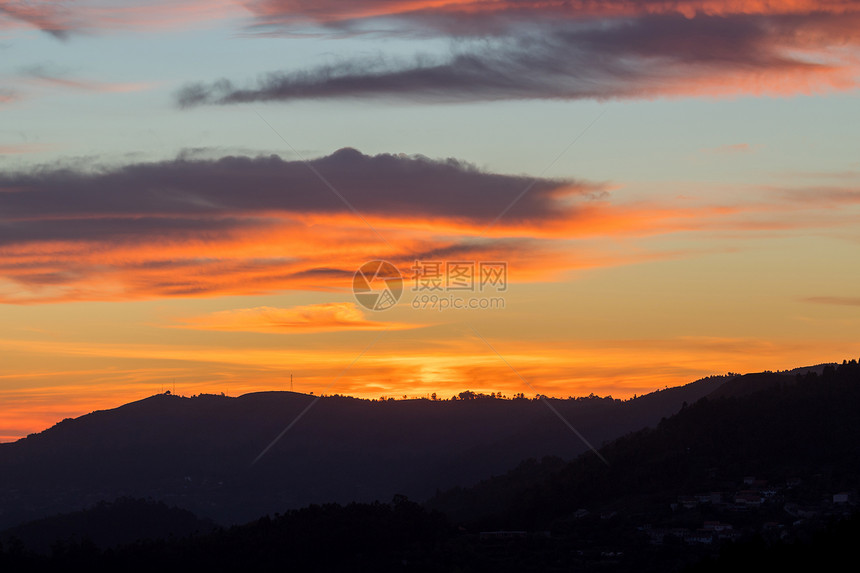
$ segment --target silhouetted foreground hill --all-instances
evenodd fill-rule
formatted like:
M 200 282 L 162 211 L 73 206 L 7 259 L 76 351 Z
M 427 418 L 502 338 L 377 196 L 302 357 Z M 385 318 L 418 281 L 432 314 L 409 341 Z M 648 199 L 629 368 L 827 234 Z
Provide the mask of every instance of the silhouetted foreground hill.
M 49 554 L 32 553 L 16 540 L 0 542 L 0 571 L 129 571 L 184 570 L 213 572 L 256 571 L 326 571 L 517 572 L 585 571 L 592 572 L 674 571 L 685 570 L 692 572 L 776 570 L 783 571 L 835 570 L 853 557 L 856 538 L 860 535 L 860 517 L 835 521 L 810 533 L 806 538 L 771 542 L 757 536 L 737 542 L 730 542 L 713 551 L 697 551 L 674 544 L 657 548 L 632 545 L 626 550 L 608 553 L 580 546 L 567 536 L 510 531 L 504 532 L 472 533 L 453 527 L 445 517 L 399 497 L 389 503 L 314 506 L 203 534 L 146 540 L 102 550 L 85 537 L 53 544 Z
M 450 545 L 455 533 L 442 514 L 426 512 L 422 507 L 403 498 L 397 498 L 390 504 L 383 503 L 314 506 L 201 535 L 170 539 L 146 540 L 102 551 L 86 539 L 56 545 L 50 555 L 33 554 L 16 541 L 0 544 L 0 571 L 147 571 L 205 571 L 209 572 L 264 571 L 451 571 L 451 554 L 456 547 Z
M 568 464 L 557 459 L 529 460 L 505 475 L 486 480 L 471 488 L 458 488 L 439 494 L 427 504 L 455 519 L 484 528 L 550 529 L 575 523 L 578 515 L 639 514 L 640 527 L 665 516 L 671 505 L 692 505 L 696 510 L 692 522 L 720 513 L 717 509 L 742 513 L 751 508 L 767 507 L 770 500 L 783 522 L 785 502 L 818 505 L 809 515 L 828 513 L 820 503 L 841 492 L 855 492 L 860 485 L 860 366 L 856 361 L 824 369 L 821 377 L 813 372 L 792 377 L 768 374 L 744 376 L 758 391 L 725 393 L 731 382 L 710 396 L 691 405 L 655 426 L 620 438 L 600 449 L 609 466 L 588 452 Z
M 239 523 L 266 513 L 317 503 L 385 500 L 397 493 L 424 500 L 440 488 L 471 484 L 486 476 L 506 471 L 525 458 L 552 455 L 571 460 L 586 447 L 540 400 L 482 398 L 451 401 L 410 400 L 377 402 L 336 396 L 321 398 L 256 465 L 251 462 L 316 398 L 288 392 L 251 393 L 237 398 L 207 395 L 192 398 L 159 395 L 117 408 L 63 421 L 48 430 L 0 447 L 0 529 L 47 515 L 79 509 L 95 502 L 125 496 L 159 499 L 225 523 Z M 714 377 L 624 402 L 600 398 L 551 400 L 555 407 L 595 445 L 651 424 L 717 388 L 726 378 Z

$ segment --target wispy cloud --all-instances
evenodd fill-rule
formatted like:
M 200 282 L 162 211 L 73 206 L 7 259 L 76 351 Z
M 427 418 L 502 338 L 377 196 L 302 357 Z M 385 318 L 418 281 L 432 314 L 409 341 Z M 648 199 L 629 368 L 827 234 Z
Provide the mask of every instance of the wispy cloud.
M 245 4 L 258 18 L 257 27 L 270 33 L 279 29 L 289 30 L 313 22 L 337 30 L 358 33 L 369 30 L 397 30 L 434 29 L 448 34 L 479 35 L 506 33 L 512 27 L 529 23 L 563 20 L 626 19 L 645 16 L 666 15 L 682 16 L 690 19 L 700 16 L 760 16 L 830 14 L 840 15 L 854 13 L 860 9 L 856 0 L 755 0 L 744 2 L 729 0 L 606 0 L 598 2 L 587 0 L 365 0 L 346 2 L 335 0 L 322 0 L 311 3 L 294 0 L 256 0 Z
M 394 15 L 415 25 L 432 27 L 452 16 L 452 27 L 446 34 L 467 36 L 452 48 L 452 56 L 423 55 L 410 59 L 363 58 L 299 70 L 275 71 L 245 82 L 228 79 L 187 85 L 176 94 L 179 106 L 338 98 L 372 98 L 417 101 L 483 101 L 505 99 L 585 99 L 671 97 L 675 96 L 780 95 L 854 89 L 857 85 L 858 64 L 851 51 L 860 44 L 860 4 L 851 1 L 828 4 L 770 2 L 750 5 L 727 2 L 607 2 L 598 3 L 466 2 L 419 3 L 367 2 L 341 9 L 328 2 L 310 9 L 292 1 L 253 4 L 266 22 L 318 21 L 328 26 L 348 26 L 356 21 Z M 492 24 L 500 18 L 512 26 Z
M 794 180 L 798 179 L 805 180 L 860 180 L 860 171 L 856 170 L 830 171 L 802 171 L 788 170 L 772 174 L 776 177 L 786 178 Z
M 106 82 L 71 76 L 66 70 L 47 65 L 37 65 L 23 68 L 19 70 L 20 75 L 31 84 L 39 84 L 51 87 L 58 87 L 84 91 L 99 92 L 123 92 L 140 91 L 153 88 L 155 84 L 142 82 Z
M 8 154 L 9 155 L 36 153 L 52 149 L 54 146 L 47 144 L 33 144 L 23 143 L 25 144 L 5 145 L 0 144 L 0 155 Z
M 0 0 L 0 29 L 16 25 L 33 27 L 64 41 L 77 33 L 123 29 L 162 29 L 180 25 L 189 26 L 243 14 L 245 10 L 241 3 L 233 0 L 124 0 L 120 1 L 78 0 L 71 2 L 59 2 L 55 0 Z
M 205 315 L 188 318 L 183 320 L 184 327 L 203 330 L 268 333 L 288 333 L 329 332 L 363 330 L 395 330 L 417 328 L 419 325 L 368 320 L 355 303 L 344 302 L 342 303 L 328 303 L 285 308 L 261 307 L 221 311 Z
M 809 207 L 828 208 L 835 208 L 860 204 L 860 190 L 855 186 L 850 187 L 821 185 L 815 186 L 787 188 L 779 187 L 767 187 L 771 193 L 785 200 Z
M 56 2 L 44 1 L 26 2 L 19 0 L 0 0 L 0 13 L 6 20 L 34 27 L 53 36 L 58 39 L 65 40 L 68 35 L 68 9 Z M 0 17 L 0 24 L 4 23 Z
M 764 146 L 760 145 L 751 145 L 747 143 L 739 143 L 735 144 L 730 144 L 709 148 L 704 148 L 699 151 L 708 154 L 726 155 L 739 154 L 746 154 L 751 153 L 760 149 Z
M 805 302 L 821 304 L 845 306 L 860 306 L 860 297 L 823 296 L 816 296 L 814 297 L 806 297 L 801 300 Z
M 19 95 L 15 91 L 5 88 L 0 88 L 0 105 L 8 104 L 15 101 L 19 99 Z

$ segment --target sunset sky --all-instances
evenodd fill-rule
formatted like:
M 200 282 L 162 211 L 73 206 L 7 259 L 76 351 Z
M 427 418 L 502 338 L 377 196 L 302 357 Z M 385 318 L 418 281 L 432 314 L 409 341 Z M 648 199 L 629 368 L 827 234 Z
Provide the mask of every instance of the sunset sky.
M 624 398 L 714 374 L 794 367 L 860 357 L 860 0 L 621 0 L 589 1 L 401 0 L 309 1 L 130 0 L 0 1 L 0 441 L 14 440 L 70 417 L 136 400 L 175 387 L 180 394 L 289 390 L 292 373 L 295 392 L 401 397 L 474 391 L 572 396 L 594 394 Z M 508 283 L 494 309 L 416 309 L 415 262 L 505 262 Z M 402 298 L 389 310 L 366 310 L 353 295 L 353 275 L 365 261 L 390 260 L 405 276 Z M 452 294 L 486 299 L 487 291 Z

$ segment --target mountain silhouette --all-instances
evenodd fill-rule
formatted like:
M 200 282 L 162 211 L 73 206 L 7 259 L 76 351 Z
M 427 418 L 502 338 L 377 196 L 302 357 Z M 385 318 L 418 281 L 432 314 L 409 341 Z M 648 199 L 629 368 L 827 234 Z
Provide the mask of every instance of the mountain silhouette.
M 316 504 L 254 519 L 240 526 L 212 528 L 189 513 L 150 501 L 124 499 L 87 510 L 21 525 L 0 538 L 0 564 L 15 570 L 149 570 L 168 567 L 192 567 L 215 571 L 284 569 L 285 564 L 296 570 L 544 571 L 555 570 L 646 572 L 725 570 L 751 564 L 832 568 L 850 558 L 860 524 L 855 495 L 860 487 L 860 364 L 848 362 L 790 372 L 749 374 L 700 384 L 695 392 L 711 391 L 650 427 L 628 433 L 600 447 L 607 464 L 589 450 L 568 461 L 559 457 L 526 460 L 512 470 L 469 487 L 457 487 L 438 493 L 422 506 L 396 494 L 391 503 Z M 471 395 L 473 399 L 442 403 L 407 401 L 374 417 L 381 420 L 399 412 L 398 422 L 411 431 L 424 408 L 442 406 L 445 420 L 458 420 L 451 412 L 467 412 L 481 421 L 494 420 L 487 412 L 525 413 L 527 421 L 539 402 L 526 400 L 506 401 Z M 555 407 L 604 406 L 606 411 L 666 402 L 669 390 L 624 403 L 599 398 L 552 402 Z M 49 554 L 28 553 L 19 540 L 28 536 L 43 545 L 56 535 Z M 333 411 L 353 415 L 357 401 L 335 398 Z M 138 541 L 116 545 L 110 527 L 129 529 L 122 534 Z M 165 398 L 182 412 L 194 399 Z M 192 484 L 174 500 L 193 499 Z M 266 479 L 253 482 L 268 496 Z M 397 402 L 372 403 L 374 407 L 390 408 Z M 129 436 L 113 436 L 105 442 L 130 440 Z M 384 431 L 380 443 L 394 443 Z M 69 530 L 84 532 L 68 540 Z
M 507 471 L 525 458 L 548 456 L 572 459 L 588 448 L 540 399 L 496 399 L 465 392 L 466 400 L 425 400 L 371 401 L 339 396 L 317 397 L 289 392 L 263 392 L 234 397 L 203 395 L 191 398 L 162 394 L 112 409 L 62 421 L 50 429 L 12 443 L 0 444 L 0 529 L 55 513 L 74 511 L 98 501 L 130 496 L 161 500 L 223 523 L 239 523 L 266 513 L 301 507 L 311 503 L 372 501 L 403 493 L 413 499 L 426 499 L 440 489 L 475 483 L 480 479 Z M 595 397 L 550 401 L 554 408 L 594 446 L 654 423 L 718 388 L 728 377 L 711 377 L 680 387 L 660 391 L 626 401 Z M 272 441 L 316 399 L 315 405 L 258 460 L 253 463 Z

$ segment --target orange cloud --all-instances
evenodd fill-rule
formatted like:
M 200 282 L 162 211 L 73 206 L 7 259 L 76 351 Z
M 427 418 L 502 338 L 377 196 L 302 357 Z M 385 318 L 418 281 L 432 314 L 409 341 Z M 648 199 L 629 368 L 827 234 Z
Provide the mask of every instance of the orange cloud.
M 418 327 L 412 324 L 372 321 L 366 319 L 363 312 L 353 303 L 329 303 L 283 308 L 261 307 L 221 311 L 206 315 L 184 319 L 187 328 L 222 331 L 274 333 L 320 332 L 364 330 L 398 330 Z
M 0 196 L 0 219 L 8 223 L 0 233 L 0 301 L 13 302 L 138 298 L 157 296 L 211 296 L 241 292 L 260 293 L 285 288 L 346 289 L 355 270 L 366 260 L 383 258 L 409 267 L 416 258 L 442 256 L 507 258 L 525 261 L 522 268 L 533 268 L 535 245 L 515 244 L 529 236 L 524 230 L 482 239 L 475 230 L 499 214 L 499 200 L 510 202 L 530 184 L 534 187 L 509 213 L 504 222 L 538 229 L 542 221 L 563 217 L 567 202 L 590 198 L 570 182 L 538 180 L 485 173 L 451 160 L 440 162 L 402 156 L 366 157 L 352 150 L 315 160 L 335 185 L 350 192 L 350 199 L 366 216 L 365 222 L 347 209 L 333 193 L 319 191 L 321 185 L 305 164 L 272 158 L 225 158 L 216 162 L 182 161 L 128 166 L 100 174 L 63 171 L 0 176 Z M 441 224 L 428 227 L 422 217 Z M 162 192 L 167 180 L 172 192 Z
M 306 165 L 273 158 L 227 158 L 217 161 L 182 161 L 127 166 L 96 174 L 65 171 L 0 176 L 0 290 L 0 302 L 20 304 L 80 300 L 131 300 L 269 293 L 284 289 L 350 291 L 353 272 L 369 259 L 391 260 L 406 276 L 416 260 L 506 261 L 513 282 L 555 280 L 569 270 L 621 265 L 636 261 L 687 256 L 696 252 L 694 248 L 644 252 L 629 240 L 678 233 L 712 233 L 787 232 L 798 229 L 850 227 L 856 216 L 851 213 L 809 212 L 809 204 L 821 209 L 857 201 L 852 190 L 800 194 L 753 189 L 757 194 L 721 205 L 683 201 L 614 201 L 603 186 L 541 179 L 503 218 L 494 221 L 508 203 L 532 182 L 528 179 L 480 172 L 469 166 L 402 156 L 364 156 L 353 150 L 314 161 L 362 213 L 360 219 L 317 181 Z M 610 238 L 617 242 L 593 242 L 594 238 Z
M 671 209 L 663 207 L 607 204 L 582 210 L 569 220 L 495 225 L 484 238 L 482 227 L 446 220 L 424 221 L 419 218 L 368 218 L 390 245 L 382 242 L 351 214 L 312 218 L 312 224 L 294 216 L 282 225 L 273 224 L 240 232 L 233 231 L 218 237 L 151 237 L 132 243 L 103 240 L 38 242 L 0 247 L 0 274 L 8 283 L 0 283 L 0 301 L 21 303 L 72 300 L 108 300 L 266 293 L 286 289 L 349 291 L 354 271 L 366 261 L 381 258 L 395 263 L 407 277 L 415 260 L 459 260 L 506 261 L 513 281 L 548 280 L 567 270 L 641 262 L 649 257 L 676 256 L 682 253 L 605 252 L 593 245 L 586 249 L 559 241 L 605 237 L 637 237 L 700 229 L 707 216 L 723 218 L 725 209 Z

